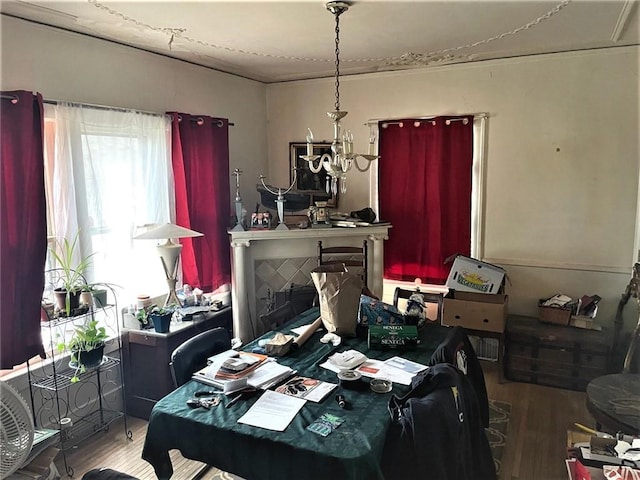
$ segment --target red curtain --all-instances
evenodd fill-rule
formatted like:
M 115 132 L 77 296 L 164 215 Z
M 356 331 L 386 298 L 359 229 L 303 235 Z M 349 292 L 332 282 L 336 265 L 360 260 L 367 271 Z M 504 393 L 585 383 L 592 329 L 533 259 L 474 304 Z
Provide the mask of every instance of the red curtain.
M 176 221 L 178 225 L 203 233 L 204 237 L 180 239 L 183 246 L 182 256 L 183 282 L 200 288 L 206 292 L 214 290 L 223 284 L 230 282 L 231 272 L 229 242 L 227 231 L 230 217 L 230 184 L 229 159 L 228 120 L 182 113 L 169 113 L 172 117 L 172 160 L 175 183 L 176 203 Z
M 44 284 L 44 270 L 47 246 L 46 211 L 43 148 L 43 105 L 41 95 L 23 91 L 2 92 L 0 122 L 0 351 L 0 369 L 10 369 L 36 355 L 44 356 L 40 327 L 40 306 Z
M 473 116 L 461 117 L 438 117 L 428 121 L 422 120 L 416 125 L 416 119 L 407 119 L 400 122 L 388 122 L 385 129 L 380 121 L 379 150 L 381 157 L 379 168 L 380 215 L 382 219 L 390 221 L 394 227 L 389 230 L 389 240 L 385 243 L 384 278 L 411 281 L 418 277 L 425 283 L 445 284 L 451 265 L 443 263 L 447 257 L 453 254 L 470 255 L 471 227 L 471 202 L 473 147 Z

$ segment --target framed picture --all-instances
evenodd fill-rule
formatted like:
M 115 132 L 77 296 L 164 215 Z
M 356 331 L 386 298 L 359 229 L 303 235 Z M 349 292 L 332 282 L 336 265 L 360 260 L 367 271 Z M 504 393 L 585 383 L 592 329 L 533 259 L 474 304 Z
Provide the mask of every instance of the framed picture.
M 297 177 L 295 187 L 298 190 L 322 192 L 317 199 L 317 201 L 328 201 L 327 206 L 333 208 L 337 208 L 337 194 L 327 193 L 327 179 L 331 180 L 324 169 L 317 173 L 313 173 L 309 168 L 308 162 L 300 157 L 307 154 L 307 145 L 303 142 L 298 143 L 290 142 L 290 183 L 293 179 L 293 168 L 297 168 Z M 313 154 L 321 156 L 326 153 L 331 154 L 331 143 L 314 143 Z
M 269 212 L 259 212 L 251 214 L 251 229 L 269 229 L 271 224 L 271 217 Z

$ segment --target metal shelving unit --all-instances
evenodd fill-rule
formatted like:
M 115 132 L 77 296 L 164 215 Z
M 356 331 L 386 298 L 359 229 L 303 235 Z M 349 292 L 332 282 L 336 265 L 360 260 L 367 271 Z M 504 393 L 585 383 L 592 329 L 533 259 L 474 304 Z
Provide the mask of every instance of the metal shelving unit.
M 30 393 L 34 422 L 37 428 L 56 428 L 60 429 L 59 446 L 63 456 L 66 473 L 71 477 L 74 473 L 73 468 L 67 463 L 66 452 L 98 432 L 107 431 L 114 421 L 123 418 L 125 436 L 131 440 L 132 434 L 127 424 L 124 377 L 121 359 L 122 348 L 117 304 L 115 303 L 97 308 L 93 306 L 86 308 L 84 312 L 77 315 L 68 317 L 55 315 L 41 322 L 41 327 L 47 358 L 38 362 L 27 363 Z M 76 326 L 96 319 L 106 328 L 109 338 L 105 343 L 105 354 L 100 365 L 82 372 L 77 372 L 75 367 L 71 365 L 69 352 L 57 349 L 57 345 L 71 334 Z M 73 381 L 74 376 L 78 376 L 78 382 Z

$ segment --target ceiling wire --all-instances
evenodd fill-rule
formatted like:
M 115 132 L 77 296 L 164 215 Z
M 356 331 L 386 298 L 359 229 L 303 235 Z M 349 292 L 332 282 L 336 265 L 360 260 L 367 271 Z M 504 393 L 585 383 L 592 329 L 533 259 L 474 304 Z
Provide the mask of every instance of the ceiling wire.
M 434 57 L 440 62 L 444 59 L 454 59 L 450 52 L 457 52 L 464 49 L 469 49 L 520 33 L 535 26 L 557 14 L 574 0 L 562 0 L 546 13 L 523 25 L 512 30 L 495 35 L 486 39 L 454 47 L 426 53 L 420 53 L 408 52 L 396 57 L 363 58 L 342 60 L 343 62 L 358 63 L 367 63 L 372 62 L 390 65 L 417 64 L 429 64 L 429 58 Z M 215 44 L 192 38 L 186 34 L 186 29 L 182 28 L 158 27 L 146 23 L 124 14 L 103 4 L 96 0 L 86 0 L 91 4 L 113 16 L 140 27 L 169 35 L 168 46 L 170 50 L 177 38 L 190 43 L 210 48 L 222 50 L 229 52 L 253 56 L 301 62 L 330 62 L 334 59 L 280 55 L 252 51 Z

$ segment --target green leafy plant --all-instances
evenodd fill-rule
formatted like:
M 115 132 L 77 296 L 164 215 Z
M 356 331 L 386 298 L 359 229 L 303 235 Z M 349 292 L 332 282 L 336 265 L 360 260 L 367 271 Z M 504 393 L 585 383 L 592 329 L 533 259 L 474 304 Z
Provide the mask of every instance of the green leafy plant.
M 80 352 L 88 352 L 103 347 L 108 337 L 104 327 L 98 327 L 98 320 L 92 319 L 80 326 L 76 326 L 73 334 L 67 343 L 61 342 L 57 344 L 58 351 L 62 352 L 67 348 L 71 353 L 71 362 L 75 367 L 75 373 L 71 380 L 72 384 L 79 381 L 78 374 L 86 372 L 86 365 L 83 363 Z
M 175 312 L 178 307 L 174 304 L 170 304 L 162 307 L 160 307 L 154 304 L 148 307 L 140 309 L 136 312 L 136 318 L 140 324 L 140 328 L 143 329 L 153 328 L 155 325 L 152 321 L 153 317 L 160 316 L 171 315 Z
M 75 252 L 78 247 L 79 233 L 78 231 L 71 242 L 66 237 L 61 240 L 56 240 L 55 246 L 50 249 L 51 254 L 61 272 L 59 282 L 58 288 L 65 292 L 65 307 L 66 315 L 69 316 L 71 312 L 71 295 L 75 295 L 87 287 L 87 283 L 84 274 L 90 266 L 92 254 L 83 257 L 76 263 L 74 262 Z

